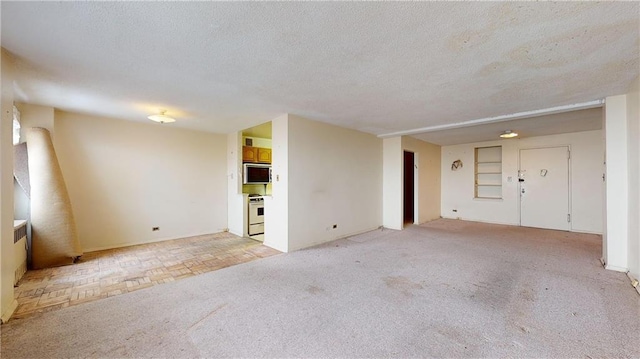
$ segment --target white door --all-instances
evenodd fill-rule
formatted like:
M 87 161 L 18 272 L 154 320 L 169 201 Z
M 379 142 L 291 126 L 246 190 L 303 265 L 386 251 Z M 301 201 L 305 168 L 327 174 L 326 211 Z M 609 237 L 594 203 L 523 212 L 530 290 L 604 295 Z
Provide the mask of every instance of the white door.
M 569 147 L 554 147 L 548 148 L 520 150 L 520 168 L 519 175 L 521 207 L 521 226 L 561 230 L 570 230 L 569 195 Z

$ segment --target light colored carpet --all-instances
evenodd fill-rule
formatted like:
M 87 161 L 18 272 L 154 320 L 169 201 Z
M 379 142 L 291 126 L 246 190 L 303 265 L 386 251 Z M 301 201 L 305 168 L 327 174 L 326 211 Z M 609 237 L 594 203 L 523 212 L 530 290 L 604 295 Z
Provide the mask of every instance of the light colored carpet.
M 132 293 L 11 322 L 2 326 L 2 358 L 114 357 L 521 357 L 639 357 L 640 299 L 624 274 L 604 270 L 599 263 L 601 243 L 599 236 L 446 220 L 438 220 L 422 226 L 414 226 L 400 232 L 386 230 L 381 233 L 368 234 L 365 241 L 349 238 L 288 254 L 283 254 Z

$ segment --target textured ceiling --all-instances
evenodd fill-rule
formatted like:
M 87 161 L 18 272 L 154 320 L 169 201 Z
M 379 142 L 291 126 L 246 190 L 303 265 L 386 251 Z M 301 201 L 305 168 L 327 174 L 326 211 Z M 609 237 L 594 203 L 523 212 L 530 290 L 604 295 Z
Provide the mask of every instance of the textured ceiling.
M 515 139 L 539 136 L 595 130 L 602 130 L 603 114 L 603 109 L 599 107 L 585 110 L 574 111 L 494 123 L 430 132 L 414 135 L 413 137 L 432 143 L 442 145 L 450 145 L 486 141 L 500 140 L 499 135 L 506 130 L 512 130 L 520 135 Z
M 286 112 L 375 134 L 381 134 L 590 101 L 625 92 L 639 72 L 639 2 L 600 2 L 509 2 L 157 2 L 1 2 L 2 46 L 15 57 L 19 74 L 16 85 L 19 100 L 67 110 L 145 122 L 148 114 L 164 109 L 179 121 L 174 126 L 226 133 L 248 128 Z

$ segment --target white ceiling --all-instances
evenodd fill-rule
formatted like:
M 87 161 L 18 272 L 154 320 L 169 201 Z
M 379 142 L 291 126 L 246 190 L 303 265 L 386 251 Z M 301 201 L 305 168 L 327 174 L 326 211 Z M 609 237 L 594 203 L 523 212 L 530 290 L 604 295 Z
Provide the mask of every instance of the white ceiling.
M 508 2 L 42 2 L 1 2 L 2 46 L 15 57 L 19 74 L 16 85 L 19 100 L 68 110 L 144 122 L 148 114 L 164 109 L 179 121 L 172 126 L 228 133 L 268 121 L 286 112 L 375 134 L 382 134 L 591 101 L 626 92 L 632 80 L 639 75 L 639 2 Z
M 442 145 L 447 145 L 500 140 L 499 135 L 508 129 L 519 134 L 518 138 L 523 138 L 585 131 L 598 130 L 602 129 L 603 115 L 603 109 L 599 107 L 588 109 L 547 115 L 487 124 L 444 130 L 428 132 L 415 135 L 413 137 L 432 143 Z

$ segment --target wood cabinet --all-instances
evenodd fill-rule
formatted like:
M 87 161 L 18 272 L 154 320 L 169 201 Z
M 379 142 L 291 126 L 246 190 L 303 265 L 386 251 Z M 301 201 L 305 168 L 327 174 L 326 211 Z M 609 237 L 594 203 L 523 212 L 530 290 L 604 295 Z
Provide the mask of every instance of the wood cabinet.
M 242 158 L 243 162 L 262 163 L 271 163 L 271 149 L 267 148 L 256 147 L 248 146 L 243 146 L 243 154 Z
M 262 163 L 271 163 L 271 149 L 267 148 L 258 148 L 257 155 L 257 162 Z
M 258 148 L 256 147 L 247 146 L 243 146 L 243 153 L 242 158 L 243 162 L 257 162 L 258 156 Z

